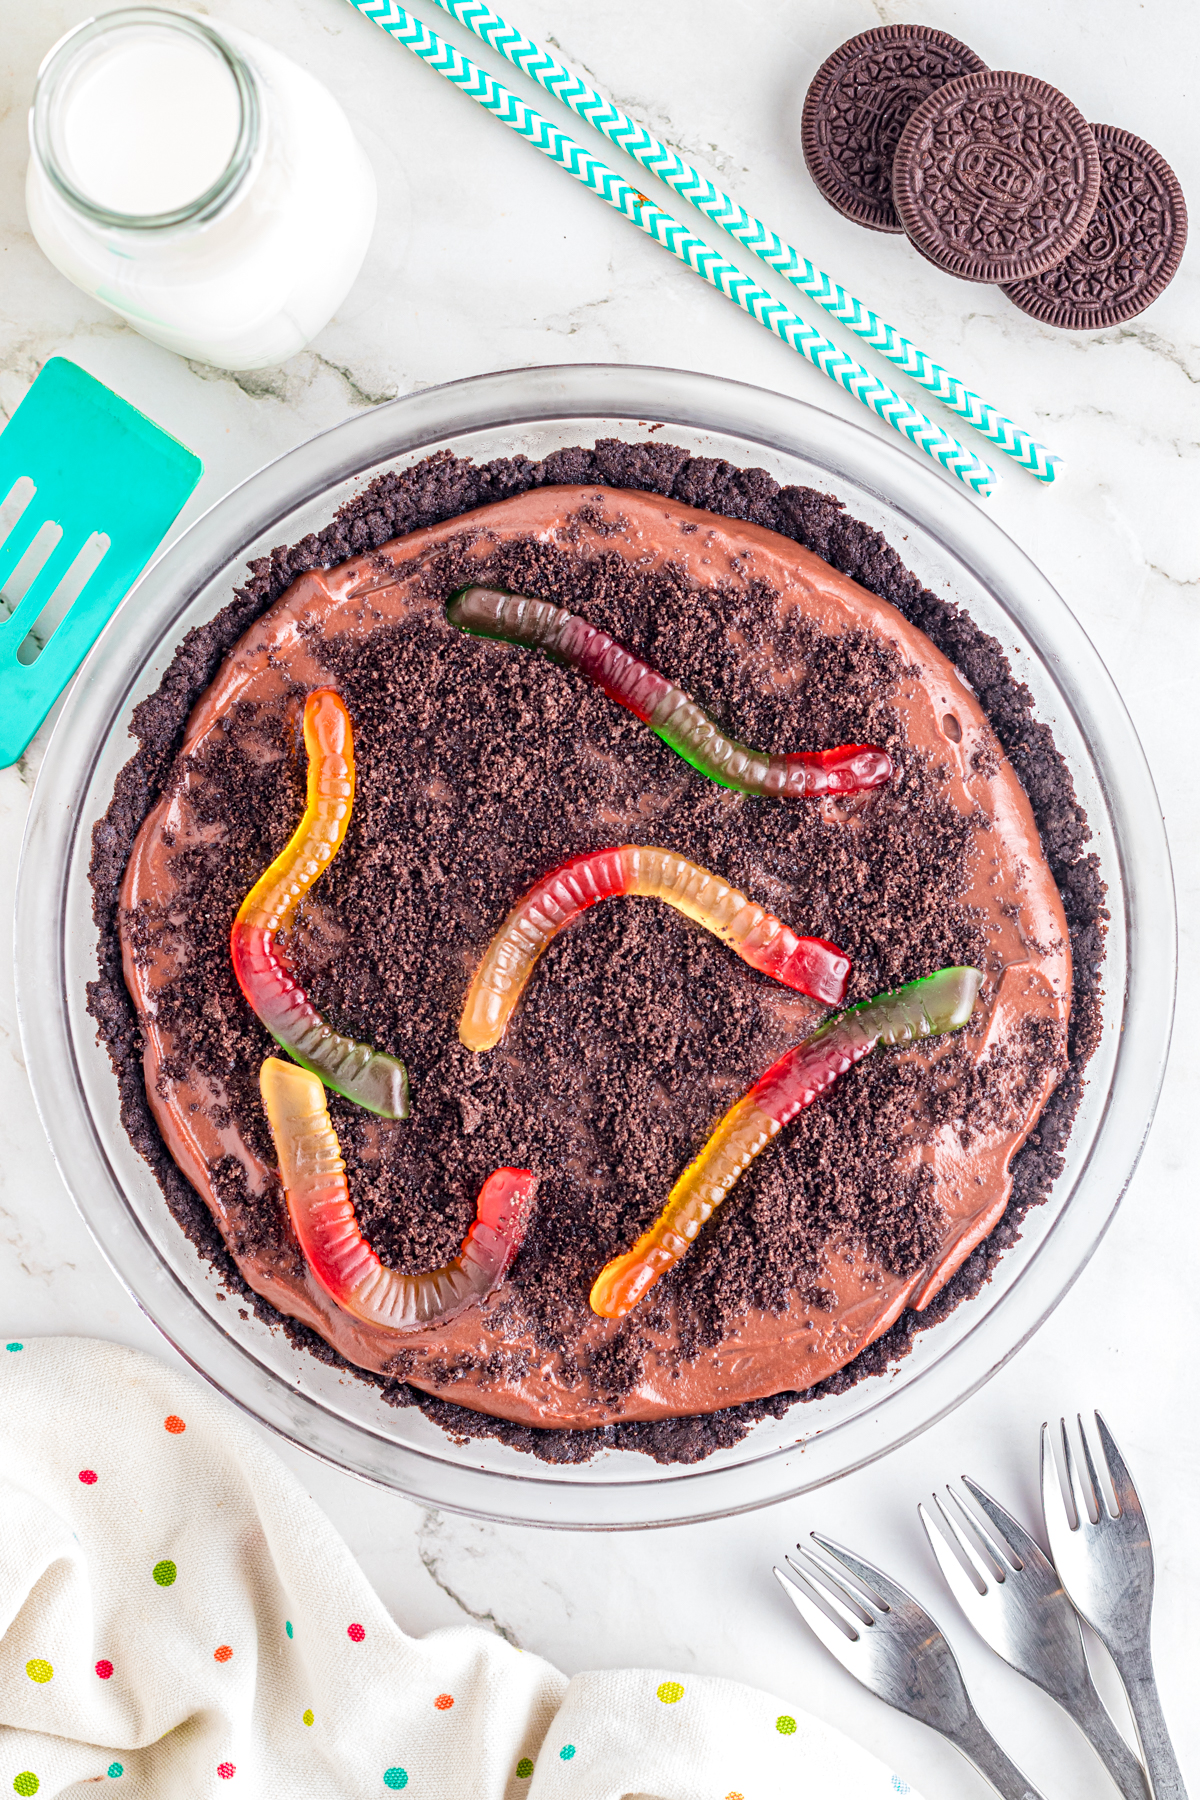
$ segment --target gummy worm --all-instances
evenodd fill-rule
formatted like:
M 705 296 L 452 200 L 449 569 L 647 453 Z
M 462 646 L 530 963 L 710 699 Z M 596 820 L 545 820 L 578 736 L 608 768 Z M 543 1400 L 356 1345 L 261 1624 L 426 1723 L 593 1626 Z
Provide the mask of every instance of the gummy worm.
M 951 967 L 860 1004 L 829 1020 L 803 1042 L 785 1053 L 721 1119 L 702 1149 L 675 1184 L 658 1219 L 628 1252 L 609 1261 L 590 1290 L 590 1305 L 597 1315 L 622 1318 L 686 1251 L 712 1213 L 759 1153 L 799 1112 L 832 1087 L 839 1077 L 881 1043 L 898 1044 L 960 1029 L 969 1021 L 983 977 L 977 969 Z
M 468 1050 L 490 1051 L 500 1041 L 537 959 L 554 936 L 588 907 L 609 897 L 630 895 L 661 899 L 721 938 L 747 963 L 785 985 L 832 1005 L 844 998 L 851 964 L 837 947 L 819 938 L 799 938 L 786 924 L 707 870 L 662 848 L 627 845 L 579 856 L 541 879 L 517 904 L 493 938 L 472 981 L 460 1020 L 459 1037 Z
M 403 1062 L 333 1030 L 292 975 L 276 943 L 277 934 L 289 927 L 300 901 L 341 847 L 350 819 L 354 795 L 353 729 L 343 701 L 335 691 L 323 687 L 308 694 L 304 712 L 304 738 L 308 755 L 307 804 L 296 833 L 243 900 L 231 932 L 231 954 L 236 977 L 244 996 L 268 1031 L 295 1061 L 345 1097 L 386 1118 L 404 1119 L 409 1113 L 408 1076 Z
M 330 1121 L 321 1079 L 304 1069 L 270 1056 L 261 1064 L 260 1089 L 276 1147 L 289 1214 L 310 1269 L 321 1286 L 341 1308 L 363 1322 L 399 1332 L 447 1323 L 473 1304 L 482 1302 L 501 1284 L 520 1246 L 529 1220 L 536 1184 L 529 1169 L 499 1168 L 485 1182 L 477 1199 L 476 1216 L 456 1257 L 439 1269 L 408 1276 L 385 1268 L 363 1236 L 354 1213 L 337 1136 Z
M 481 587 L 468 587 L 453 595 L 445 611 L 450 623 L 470 634 L 537 649 L 590 679 L 610 698 L 625 707 L 705 777 L 745 795 L 790 798 L 844 794 L 877 787 L 889 779 L 894 765 L 885 751 L 870 745 L 843 745 L 828 750 L 780 755 L 762 753 L 721 732 L 716 723 L 684 692 L 610 636 L 582 619 L 548 602 Z

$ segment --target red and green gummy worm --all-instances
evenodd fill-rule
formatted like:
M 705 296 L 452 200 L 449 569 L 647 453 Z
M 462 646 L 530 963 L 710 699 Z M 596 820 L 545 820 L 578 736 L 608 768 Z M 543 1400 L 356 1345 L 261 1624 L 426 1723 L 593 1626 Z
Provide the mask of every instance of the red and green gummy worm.
M 843 745 L 827 750 L 778 755 L 759 751 L 724 733 L 690 696 L 605 632 L 549 602 L 473 585 L 454 594 L 445 610 L 448 622 L 469 634 L 536 649 L 594 682 L 608 697 L 629 710 L 702 775 L 730 789 L 754 797 L 798 798 L 850 793 L 883 785 L 892 775 L 892 761 L 885 751 L 870 745 Z

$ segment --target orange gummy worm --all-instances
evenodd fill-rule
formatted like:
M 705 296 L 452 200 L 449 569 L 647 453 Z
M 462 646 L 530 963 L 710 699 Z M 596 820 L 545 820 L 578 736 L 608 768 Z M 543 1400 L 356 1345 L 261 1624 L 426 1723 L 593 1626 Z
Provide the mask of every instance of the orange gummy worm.
M 783 922 L 711 872 L 666 849 L 628 845 L 579 856 L 540 880 L 517 904 L 493 938 L 469 987 L 458 1030 L 463 1045 L 476 1052 L 491 1050 L 500 1041 L 538 958 L 557 932 L 599 900 L 624 895 L 661 899 L 727 943 L 744 961 L 787 986 L 831 1005 L 844 998 L 851 963 L 837 947 L 819 938 L 800 938 Z
M 385 1118 L 405 1118 L 408 1113 L 408 1075 L 402 1062 L 333 1030 L 291 973 L 276 938 L 291 925 L 300 902 L 340 849 L 352 814 L 355 786 L 353 730 L 345 704 L 333 689 L 321 688 L 306 696 L 303 731 L 308 758 L 307 803 L 296 832 L 243 900 L 231 932 L 231 958 L 242 993 L 269 1032 L 296 1061 L 346 1097 Z

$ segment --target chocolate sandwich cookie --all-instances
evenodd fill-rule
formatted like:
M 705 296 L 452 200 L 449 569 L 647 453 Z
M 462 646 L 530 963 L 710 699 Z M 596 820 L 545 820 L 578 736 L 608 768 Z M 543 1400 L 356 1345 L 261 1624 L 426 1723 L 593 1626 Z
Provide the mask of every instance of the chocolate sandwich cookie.
M 1083 238 L 1100 196 L 1100 156 L 1091 127 L 1066 95 L 1035 77 L 1008 71 L 984 71 L 953 80 L 929 96 L 908 119 L 893 163 L 893 199 L 902 224 L 914 247 L 936 266 L 965 279 L 1006 284 L 1037 276 L 1063 260 Z
M 1143 311 L 1161 294 L 1177 270 L 1187 239 L 1187 210 L 1180 184 L 1164 158 L 1144 140 L 1112 126 L 1092 125 L 1102 169 L 1100 199 L 1082 239 L 1063 261 L 1038 276 L 1005 286 L 1004 291 L 1018 308 L 1045 323 L 1073 330 L 1097 329 L 1127 321 Z
M 987 68 L 969 47 L 944 32 L 912 24 L 897 24 L 865 32 L 842 44 L 821 66 L 807 91 L 802 120 L 802 146 L 806 164 L 819 191 L 842 214 L 871 229 L 897 233 L 903 230 L 891 197 L 892 162 L 900 136 L 910 116 L 930 94 L 952 79 Z

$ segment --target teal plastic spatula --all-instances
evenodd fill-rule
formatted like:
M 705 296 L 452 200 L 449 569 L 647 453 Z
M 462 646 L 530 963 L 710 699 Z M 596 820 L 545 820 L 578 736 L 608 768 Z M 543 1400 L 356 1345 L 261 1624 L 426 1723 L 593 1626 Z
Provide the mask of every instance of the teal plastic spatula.
M 19 590 L 32 567 L 34 576 L 0 626 L 0 768 L 19 758 L 123 597 L 144 569 L 201 476 L 203 463 L 190 450 L 69 360 L 55 358 L 46 363 L 0 436 L 0 590 Z

